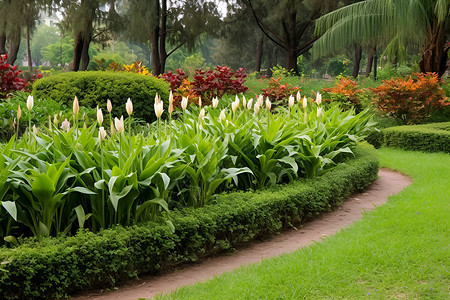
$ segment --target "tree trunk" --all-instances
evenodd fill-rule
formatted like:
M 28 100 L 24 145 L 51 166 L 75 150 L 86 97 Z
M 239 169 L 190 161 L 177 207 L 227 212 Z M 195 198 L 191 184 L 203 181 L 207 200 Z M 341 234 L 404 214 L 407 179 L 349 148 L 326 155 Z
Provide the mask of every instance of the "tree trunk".
M 78 32 L 75 37 L 74 44 L 74 52 L 72 70 L 74 71 L 78 71 L 79 69 L 80 64 L 81 60 L 83 46 L 83 42 L 82 33 L 80 32 Z
M 81 66 L 80 70 L 82 71 L 86 71 L 90 61 L 89 52 L 89 48 L 91 40 L 91 36 L 88 36 L 83 39 L 83 42 L 81 54 Z
M 156 76 L 160 74 L 161 66 L 159 51 L 159 26 L 156 26 L 151 32 L 150 37 L 152 49 L 153 69 L 152 75 Z
M 294 74 L 298 75 L 297 60 L 296 50 L 294 46 L 294 48 L 289 47 L 291 48 L 288 48 L 286 58 L 286 68 L 288 71 L 292 71 Z
M 254 71 L 256 72 L 260 72 L 261 68 L 262 57 L 263 53 L 263 38 L 261 37 L 257 45 L 256 52 L 256 62 Z
M 2 33 L 1 35 L 0 33 L 0 54 L 7 54 L 6 47 L 6 34 Z
M 33 70 L 32 61 L 30 45 L 30 25 L 27 25 L 26 28 L 26 35 L 27 53 L 27 58 L 28 68 L 31 73 Z
M 296 23 L 295 2 L 290 0 L 291 9 L 287 19 L 287 23 L 283 23 L 287 43 L 286 52 L 286 68 L 288 71 L 292 71 L 295 75 L 299 75 L 297 65 L 297 48 L 298 44 L 297 35 Z
M 167 54 L 166 47 L 166 34 L 167 29 L 166 25 L 167 21 L 167 0 L 161 0 L 160 30 L 159 45 L 160 68 L 158 75 L 164 73 L 165 69 L 165 63 L 168 56 Z
M 355 57 L 353 69 L 352 75 L 355 79 L 357 78 L 359 73 L 360 65 L 362 54 L 362 48 L 360 44 L 356 44 L 354 45 L 355 53 Z
M 9 37 L 10 39 L 10 48 L 8 56 L 7 61 L 8 64 L 13 65 L 17 58 L 17 54 L 19 50 L 21 37 L 20 30 L 18 26 L 14 31 L 12 31 Z
M 376 46 L 370 46 L 368 51 L 367 64 L 366 68 L 365 75 L 366 78 L 370 76 L 371 71 L 373 62 L 373 58 L 376 52 Z
M 430 34 L 427 35 L 425 44 L 422 49 L 422 59 L 419 64 L 421 72 L 436 72 L 440 78 L 445 72 L 447 67 L 447 61 L 449 48 L 445 46 L 445 23 L 438 23 L 437 18 L 433 18 Z

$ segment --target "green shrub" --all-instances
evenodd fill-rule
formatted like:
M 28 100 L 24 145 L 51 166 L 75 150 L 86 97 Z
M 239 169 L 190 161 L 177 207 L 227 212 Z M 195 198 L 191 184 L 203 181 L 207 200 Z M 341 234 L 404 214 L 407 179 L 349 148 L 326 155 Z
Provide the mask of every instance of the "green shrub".
M 112 286 L 125 279 L 136 277 L 140 273 L 154 273 L 180 263 L 192 261 L 224 250 L 231 249 L 252 239 L 262 237 L 306 220 L 339 204 L 346 197 L 356 190 L 362 190 L 376 178 L 378 170 L 377 158 L 370 151 L 359 148 L 355 152 L 357 157 L 339 165 L 331 171 L 318 178 L 298 180 L 288 184 L 257 192 L 241 192 L 219 195 L 216 199 L 216 203 L 197 209 L 190 208 L 174 212 L 171 217 L 176 230 L 172 232 L 168 226 L 149 223 L 125 228 L 121 227 L 101 231 L 97 234 L 81 230 L 76 236 L 65 238 L 47 238 L 38 243 L 31 239 L 23 240 L 21 246 L 13 249 L 2 248 L 0 252 L 1 269 L 0 282 L 0 299 L 44 299 L 64 297 L 69 293 L 85 288 Z
M 113 116 L 126 116 L 125 104 L 128 98 L 131 98 L 134 108 L 133 116 L 144 119 L 148 122 L 156 120 L 153 106 L 156 93 L 159 93 L 163 100 L 167 100 L 169 93 L 169 86 L 161 79 L 154 77 L 131 73 L 94 71 L 92 72 L 71 72 L 42 78 L 33 85 L 33 95 L 38 98 L 50 98 L 60 103 L 71 106 L 75 95 L 78 97 L 81 106 L 94 107 L 98 105 L 102 108 L 106 109 L 107 98 L 111 100 L 113 107 Z
M 384 129 L 378 134 L 370 136 L 367 141 L 376 147 L 380 144 L 390 147 L 399 148 L 407 150 L 412 150 L 430 152 L 443 152 L 450 153 L 450 122 L 446 122 L 444 123 L 433 123 L 421 125 L 400 126 L 392 127 Z

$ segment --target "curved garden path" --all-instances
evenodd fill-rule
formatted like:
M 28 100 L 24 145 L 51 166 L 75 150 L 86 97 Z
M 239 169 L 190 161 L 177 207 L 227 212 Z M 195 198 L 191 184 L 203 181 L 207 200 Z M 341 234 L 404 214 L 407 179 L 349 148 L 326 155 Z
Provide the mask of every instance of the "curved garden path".
M 313 220 L 305 224 L 301 228 L 286 230 L 280 234 L 263 241 L 255 241 L 246 247 L 238 249 L 232 254 L 209 258 L 198 263 L 187 265 L 173 272 L 157 276 L 143 276 L 138 280 L 125 285 L 114 291 L 85 292 L 70 299 L 120 300 L 127 300 L 152 297 L 157 294 L 168 292 L 186 285 L 190 285 L 200 281 L 205 281 L 222 273 L 230 271 L 243 265 L 259 262 L 264 259 L 291 252 L 320 240 L 325 236 L 333 235 L 342 228 L 350 225 L 361 218 L 364 211 L 371 210 L 387 201 L 388 197 L 399 192 L 413 182 L 406 176 L 387 169 L 380 169 L 379 178 L 375 181 L 362 193 L 352 195 L 337 209 L 331 212 L 322 214 Z

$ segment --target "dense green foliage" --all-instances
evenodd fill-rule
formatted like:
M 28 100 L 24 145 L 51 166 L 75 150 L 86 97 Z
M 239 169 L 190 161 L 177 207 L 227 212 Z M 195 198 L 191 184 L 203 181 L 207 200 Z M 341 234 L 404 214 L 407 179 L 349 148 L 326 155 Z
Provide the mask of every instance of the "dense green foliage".
M 176 211 L 171 215 L 175 228 L 175 232 L 165 225 L 148 223 L 126 228 L 119 227 L 101 231 L 97 234 L 81 230 L 75 237 L 61 238 L 47 238 L 38 243 L 28 240 L 22 241 L 22 245 L 13 249 L 2 248 L 0 255 L 2 274 L 0 278 L 0 298 L 5 299 L 16 299 L 25 298 L 46 299 L 65 296 L 69 293 L 83 288 L 111 286 L 124 279 L 135 277 L 139 273 L 153 273 L 175 264 L 192 261 L 205 256 L 235 247 L 254 238 L 261 237 L 302 222 L 323 211 L 327 211 L 339 204 L 344 198 L 356 190 L 362 190 L 377 176 L 378 162 L 372 152 L 361 148 L 356 153 L 357 158 L 348 160 L 331 171 L 318 178 L 299 180 L 263 191 L 253 192 L 237 192 L 218 196 L 216 203 L 197 209 L 187 208 Z
M 391 147 L 399 148 L 407 150 L 411 150 L 431 152 L 443 152 L 450 153 L 450 122 L 444 123 L 434 123 L 419 125 L 392 127 L 382 130 L 383 142 L 386 146 Z
M 449 273 L 449 244 L 446 238 L 450 224 L 450 211 L 448 207 L 448 188 L 450 184 L 450 155 L 442 153 L 433 153 L 407 152 L 399 149 L 385 148 L 378 151 L 381 165 L 408 175 L 413 179 L 413 183 L 403 191 L 390 197 L 387 203 L 370 212 L 365 212 L 362 220 L 342 230 L 335 235 L 326 237 L 319 243 L 315 243 L 291 253 L 272 258 L 225 273 L 206 282 L 182 288 L 158 299 L 365 299 L 448 299 L 450 282 Z
M 33 86 L 33 95 L 37 98 L 49 98 L 66 105 L 71 106 L 75 95 L 79 99 L 80 105 L 94 108 L 98 105 L 105 109 L 107 100 L 110 99 L 114 107 L 114 116 L 126 115 L 125 107 L 123 104 L 128 98 L 132 99 L 134 106 L 134 116 L 143 119 L 148 122 L 152 122 L 156 119 L 153 109 L 153 101 L 157 92 L 164 99 L 168 99 L 168 86 L 162 79 L 158 79 L 154 77 L 130 73 L 110 72 L 97 71 L 95 72 L 74 72 L 45 77 L 37 81 Z
M 3 236 L 33 235 L 39 237 L 73 234 L 79 228 L 89 228 L 95 232 L 116 224 L 131 225 L 140 221 L 157 220 L 167 220 L 166 211 L 181 207 L 201 207 L 214 200 L 214 193 L 236 189 L 261 189 L 303 177 L 309 178 L 325 173 L 341 162 L 371 130 L 374 124 L 367 113 L 355 115 L 350 111 L 343 112 L 336 106 L 325 109 L 316 104 L 303 108 L 298 103 L 289 110 L 281 109 L 274 114 L 257 100 L 254 110 L 237 107 L 238 98 L 233 104 L 232 114 L 209 107 L 199 109 L 193 105 L 177 119 L 163 123 L 159 118 L 147 132 L 132 133 L 130 125 L 131 117 L 127 118 L 128 128 L 123 132 L 123 120 L 115 119 L 116 133 L 111 121 L 100 123 L 111 125 L 110 138 L 106 138 L 104 128 L 97 129 L 96 124 L 80 130 L 77 114 L 72 120 L 74 127 L 66 119 L 62 130 L 55 124 L 25 135 L 19 140 L 11 139 L 7 145 L 0 145 L 0 164 L 2 168 L 0 175 L 1 208 L 0 229 Z M 98 137 L 103 129 L 105 135 L 101 141 Z M 230 105 L 223 98 L 221 107 Z

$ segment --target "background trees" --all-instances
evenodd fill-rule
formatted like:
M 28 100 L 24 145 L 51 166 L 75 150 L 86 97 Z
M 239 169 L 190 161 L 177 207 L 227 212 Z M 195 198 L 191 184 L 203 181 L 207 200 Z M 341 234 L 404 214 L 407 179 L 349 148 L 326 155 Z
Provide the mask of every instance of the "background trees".
M 422 59 L 419 64 L 422 72 L 436 72 L 441 76 L 446 69 L 449 46 L 446 42 L 449 32 L 449 15 L 450 1 L 446 0 L 366 0 L 341 8 L 321 17 L 316 24 L 316 34 L 323 34 L 314 45 L 313 51 L 317 56 L 336 51 L 348 45 L 359 42 L 367 42 L 377 40 L 387 42 L 386 54 L 399 60 L 403 57 L 407 47 L 420 48 Z

